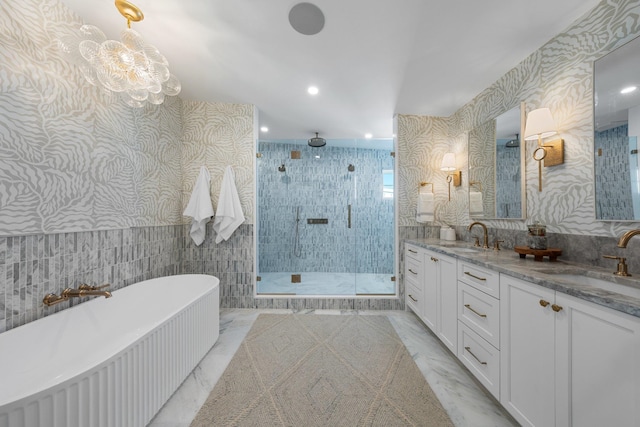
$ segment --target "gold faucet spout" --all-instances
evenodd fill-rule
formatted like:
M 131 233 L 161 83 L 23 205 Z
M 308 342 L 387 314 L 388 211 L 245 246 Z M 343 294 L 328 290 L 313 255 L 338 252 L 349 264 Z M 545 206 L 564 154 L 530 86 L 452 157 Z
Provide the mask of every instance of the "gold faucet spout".
M 640 229 L 635 229 L 626 232 L 620 237 L 618 242 L 617 245 L 619 248 L 626 248 L 629 241 L 632 237 L 638 234 L 640 234 Z
M 79 297 L 92 296 L 104 296 L 105 298 L 109 298 L 113 295 L 108 291 L 95 290 L 87 289 L 75 289 L 67 288 L 62 292 L 61 296 L 65 298 Z
M 471 231 L 472 227 L 476 225 L 480 225 L 483 229 L 484 236 L 483 237 L 483 248 L 487 249 L 489 248 L 488 241 L 488 233 L 486 225 L 481 222 L 477 221 L 472 223 L 468 226 L 468 231 Z

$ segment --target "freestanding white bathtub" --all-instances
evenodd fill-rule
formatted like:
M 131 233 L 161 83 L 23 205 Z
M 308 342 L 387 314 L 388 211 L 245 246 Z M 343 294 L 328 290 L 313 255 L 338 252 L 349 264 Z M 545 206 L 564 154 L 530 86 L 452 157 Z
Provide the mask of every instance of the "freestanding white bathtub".
M 112 298 L 96 297 L 92 300 L 0 334 L 0 427 L 73 426 L 145 426 L 215 343 L 219 335 L 219 279 L 205 275 L 180 275 L 147 280 L 113 292 Z

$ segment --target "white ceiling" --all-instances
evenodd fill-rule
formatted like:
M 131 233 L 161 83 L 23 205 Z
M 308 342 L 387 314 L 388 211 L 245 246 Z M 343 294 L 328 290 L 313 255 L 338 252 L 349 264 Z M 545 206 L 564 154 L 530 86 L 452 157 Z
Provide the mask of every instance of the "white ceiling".
M 554 36 L 597 4 L 600 0 L 312 0 L 325 14 L 325 27 L 319 34 L 311 36 L 299 34 L 288 23 L 288 13 L 298 0 L 132 0 L 143 11 L 146 19 L 131 26 L 166 56 L 172 71 L 182 82 L 182 99 L 213 102 L 249 103 L 258 106 L 260 125 L 269 126 L 268 138 L 310 138 L 316 130 L 324 138 L 361 138 L 366 133 L 372 133 L 375 139 L 392 137 L 392 118 L 395 113 L 440 116 L 449 116 Z M 62 0 L 86 22 L 98 26 L 112 39 L 127 25 L 111 0 Z M 311 84 L 318 86 L 321 92 L 313 98 L 305 90 Z

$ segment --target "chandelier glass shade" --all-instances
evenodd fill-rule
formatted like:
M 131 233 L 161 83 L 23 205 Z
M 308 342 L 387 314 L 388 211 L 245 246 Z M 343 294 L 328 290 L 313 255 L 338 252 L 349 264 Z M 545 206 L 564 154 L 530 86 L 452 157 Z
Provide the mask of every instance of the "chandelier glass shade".
M 156 47 L 148 43 L 135 31 L 129 28 L 121 31 L 121 41 L 107 39 L 100 29 L 92 25 L 82 25 L 77 33 L 62 38 L 59 42 L 59 46 L 67 61 L 78 65 L 82 74 L 88 82 L 107 91 L 119 94 L 127 104 L 133 107 L 143 107 L 146 103 L 162 104 L 166 96 L 174 96 L 180 93 L 181 87 L 179 80 L 169 70 L 167 60 Z M 126 17 L 130 26 L 130 17 Z

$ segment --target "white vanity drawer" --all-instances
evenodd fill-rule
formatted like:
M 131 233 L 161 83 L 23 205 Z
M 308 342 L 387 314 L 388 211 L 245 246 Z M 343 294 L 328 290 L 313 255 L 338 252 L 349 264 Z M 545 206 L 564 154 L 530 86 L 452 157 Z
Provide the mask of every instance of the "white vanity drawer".
M 422 307 L 423 293 L 421 289 L 416 285 L 407 281 L 406 292 L 406 303 L 418 316 L 422 316 Z
M 462 362 L 476 377 L 496 399 L 500 399 L 500 352 L 468 327 L 463 322 L 459 322 L 458 335 L 458 357 Z
M 407 258 L 405 261 L 405 280 L 414 284 L 421 287 L 420 283 L 421 283 L 423 275 L 423 262 L 419 261 L 412 258 Z
M 499 319 L 500 308 L 498 299 L 486 294 L 463 282 L 458 282 L 458 319 L 464 323 L 475 332 L 495 347 L 500 349 L 499 332 L 500 328 Z
M 406 243 L 405 248 L 405 261 L 409 259 L 414 259 L 414 260 L 422 262 L 423 254 L 423 253 L 422 249 L 412 245 Z
M 477 265 L 463 261 L 458 261 L 458 280 L 468 284 L 475 288 L 480 290 L 496 298 L 499 298 L 499 273 Z

